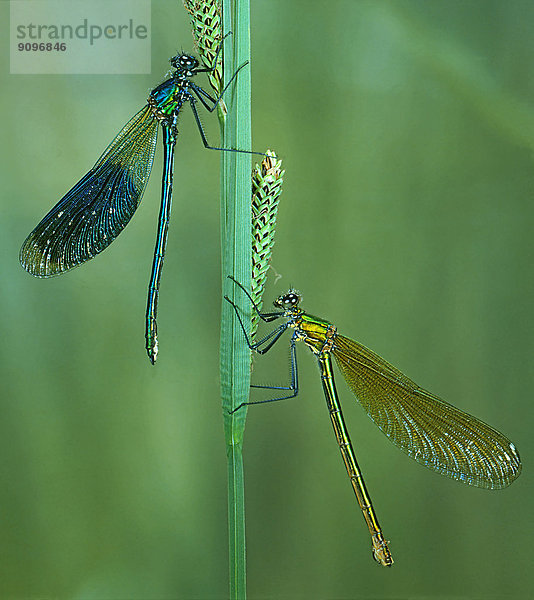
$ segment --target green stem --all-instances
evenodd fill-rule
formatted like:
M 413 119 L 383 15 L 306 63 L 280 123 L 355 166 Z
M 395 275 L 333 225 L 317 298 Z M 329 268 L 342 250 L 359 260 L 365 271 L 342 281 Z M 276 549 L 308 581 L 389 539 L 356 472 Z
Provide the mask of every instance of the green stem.
M 242 450 L 246 413 L 246 408 L 230 414 L 231 410 L 248 400 L 250 380 L 250 353 L 232 307 L 223 299 L 221 321 L 221 389 L 228 470 L 229 561 L 230 565 L 230 599 L 242 599 L 246 598 L 246 562 L 245 539 L 244 484 Z M 226 276 L 231 275 L 250 290 L 251 268 L 251 174 L 250 156 L 242 153 L 222 152 L 221 209 L 222 283 L 223 292 L 233 299 L 237 288 Z M 240 71 L 235 83 L 225 94 L 225 102 L 228 108 L 228 113 L 222 122 L 223 134 L 223 148 L 251 149 L 250 86 L 250 65 Z M 223 32 L 234 32 L 226 38 L 224 52 L 224 71 L 226 80 L 244 63 L 250 60 L 250 39 L 249 35 L 250 13 L 249 0 L 223 0 Z M 239 297 L 235 300 L 239 305 L 243 299 Z

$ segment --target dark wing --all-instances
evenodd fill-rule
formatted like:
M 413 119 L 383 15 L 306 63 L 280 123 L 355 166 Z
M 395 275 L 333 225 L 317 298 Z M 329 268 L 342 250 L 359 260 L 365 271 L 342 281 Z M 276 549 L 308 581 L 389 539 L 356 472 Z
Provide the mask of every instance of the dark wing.
M 505 488 L 518 477 L 521 471 L 520 457 L 514 445 L 502 434 L 478 419 L 456 408 L 421 388 L 394 367 L 365 347 L 339 334 L 335 339 L 332 352 L 348 384 L 374 423 L 400 448 L 419 463 L 441 474 L 474 486 L 491 489 Z
M 111 243 L 130 221 L 141 199 L 149 177 L 154 157 L 159 123 L 153 116 L 148 105 L 141 110 L 124 126 L 93 167 L 50 211 L 30 234 L 23 244 L 20 253 L 20 263 L 30 274 L 40 277 L 48 277 L 62 273 L 90 259 L 102 251 Z

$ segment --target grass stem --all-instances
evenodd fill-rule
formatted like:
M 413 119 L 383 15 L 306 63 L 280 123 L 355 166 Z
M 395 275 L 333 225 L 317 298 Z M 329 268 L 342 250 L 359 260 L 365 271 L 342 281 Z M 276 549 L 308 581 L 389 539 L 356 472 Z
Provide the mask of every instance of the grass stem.
M 221 321 L 221 356 L 220 371 L 224 426 L 228 465 L 228 508 L 229 532 L 230 599 L 241 599 L 246 598 L 246 562 L 243 459 L 242 455 L 246 408 L 230 414 L 231 410 L 240 404 L 248 401 L 250 381 L 250 352 L 230 304 L 223 299 Z M 251 160 L 249 155 L 242 153 L 222 152 L 221 195 L 221 224 L 222 284 L 223 292 L 233 299 L 237 288 L 226 276 L 231 275 L 250 290 L 251 269 Z M 223 147 L 228 148 L 251 149 L 250 65 L 240 70 L 235 82 L 225 94 L 225 101 L 229 113 L 222 119 Z M 223 32 L 233 31 L 224 41 L 224 72 L 227 81 L 241 65 L 250 60 L 250 11 L 249 0 L 223 0 Z

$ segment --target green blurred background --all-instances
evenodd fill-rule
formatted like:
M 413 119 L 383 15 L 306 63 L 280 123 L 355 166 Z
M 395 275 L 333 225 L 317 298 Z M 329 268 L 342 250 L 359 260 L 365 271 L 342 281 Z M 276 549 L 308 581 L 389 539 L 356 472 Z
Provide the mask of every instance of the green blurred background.
M 305 297 L 305 309 L 336 322 L 340 331 L 374 349 L 424 386 L 503 431 L 516 443 L 524 462 L 524 473 L 510 489 L 494 492 L 470 488 L 438 476 L 417 465 L 388 442 L 357 405 L 341 378 L 338 385 L 359 459 L 396 562 L 391 570 L 382 569 L 371 560 L 369 537 L 348 482 L 331 429 L 314 359 L 300 347 L 301 394 L 295 401 L 250 409 L 245 444 L 249 597 L 254 598 L 527 598 L 532 588 L 532 356 L 534 137 L 534 4 L 529 1 L 366 1 L 252 0 L 253 147 L 258 151 L 271 146 L 284 158 L 285 177 L 273 266 L 283 278 L 270 284 L 266 299 L 295 285 Z M 156 368 L 148 365 L 143 340 L 144 308 L 159 204 L 161 149 L 143 203 L 127 230 L 104 254 L 66 276 L 45 280 L 32 278 L 18 266 L 19 245 L 48 209 L 92 166 L 103 149 L 166 74 L 169 55 L 193 46 L 186 13 L 178 0 L 152 1 L 152 75 L 142 76 L 10 76 L 7 43 L 2 60 L 2 216 L 1 220 L 2 300 L 0 478 L 0 598 L 150 599 L 223 598 L 227 593 L 226 466 L 218 384 L 220 272 L 218 153 L 204 151 L 189 111 L 183 115 L 175 169 L 175 202 L 160 302 L 160 356 Z M 287 354 L 281 347 L 278 355 L 255 365 L 255 382 L 278 384 L 288 380 Z M 218 140 L 216 117 L 203 116 L 211 140 Z M 0 3 L 4 40 L 8 37 L 9 5 Z

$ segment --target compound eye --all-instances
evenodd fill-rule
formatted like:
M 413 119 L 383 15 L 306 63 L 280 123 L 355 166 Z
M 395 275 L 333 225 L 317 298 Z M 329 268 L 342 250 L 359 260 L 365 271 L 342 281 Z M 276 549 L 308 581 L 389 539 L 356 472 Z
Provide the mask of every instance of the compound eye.
M 297 306 L 301 299 L 298 293 L 289 292 L 285 294 L 278 297 L 273 303 L 275 307 L 286 309 L 291 308 Z
M 293 293 L 287 293 L 283 298 L 283 305 L 286 307 L 293 307 L 297 305 L 299 301 L 299 298 L 297 294 Z

